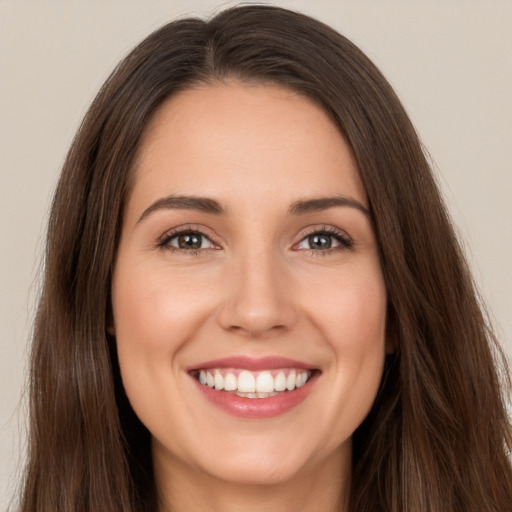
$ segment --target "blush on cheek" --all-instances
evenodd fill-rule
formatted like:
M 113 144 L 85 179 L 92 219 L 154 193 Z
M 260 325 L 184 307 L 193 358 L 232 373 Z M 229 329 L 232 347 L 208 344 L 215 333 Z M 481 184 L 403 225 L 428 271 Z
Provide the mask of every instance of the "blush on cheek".
M 139 283 L 139 286 L 135 285 L 119 287 L 114 314 L 118 342 L 130 344 L 134 350 L 141 352 L 145 350 L 153 352 L 166 352 L 173 351 L 183 340 L 187 340 L 204 322 L 215 305 L 210 297 L 206 294 L 200 293 L 200 288 L 192 286 L 184 290 L 162 280 L 157 284 Z

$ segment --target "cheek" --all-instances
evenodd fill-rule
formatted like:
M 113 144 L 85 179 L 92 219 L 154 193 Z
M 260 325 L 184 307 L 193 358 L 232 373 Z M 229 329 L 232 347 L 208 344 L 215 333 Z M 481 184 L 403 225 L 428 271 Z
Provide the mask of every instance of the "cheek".
M 366 352 L 375 350 L 380 351 L 384 349 L 385 343 L 385 330 L 387 302 L 384 281 L 379 267 L 375 266 L 369 268 L 365 267 L 352 269 L 348 272 L 333 276 L 324 283 L 320 282 L 312 289 L 316 291 L 310 298 L 312 319 L 325 334 L 337 356 L 352 359 L 350 355 L 363 357 Z
M 385 354 L 386 297 L 384 286 L 380 286 L 378 280 L 362 282 L 359 286 L 348 288 L 339 301 L 331 310 L 332 315 L 337 314 L 339 319 L 337 328 L 329 330 L 328 335 L 335 353 L 339 378 L 346 376 L 343 381 L 352 385 L 355 392 L 373 395 L 377 390 L 381 378 Z
M 167 409 L 175 411 L 176 406 L 163 407 L 163 404 L 174 404 L 178 402 L 173 395 L 177 387 L 177 378 L 179 378 L 178 357 L 180 351 L 209 318 L 214 299 L 207 289 L 201 288 L 200 283 L 191 282 L 190 276 L 181 278 L 176 272 L 171 276 L 169 271 L 154 263 L 151 267 L 124 264 L 117 266 L 113 284 L 112 296 L 115 332 L 119 362 L 124 388 L 134 410 L 144 424 L 152 431 L 172 429 L 172 421 L 169 417 Z
M 372 272 L 366 271 L 359 274 L 355 272 L 336 280 L 332 280 L 329 293 L 313 297 L 311 303 L 315 305 L 312 315 L 318 329 L 322 331 L 324 340 L 328 343 L 332 356 L 330 365 L 327 370 L 329 381 L 333 383 L 337 403 L 332 408 L 338 412 L 332 418 L 336 429 L 351 432 L 360 424 L 371 408 L 380 384 L 385 358 L 386 309 L 387 304 L 385 287 L 379 268 Z M 344 425 L 340 424 L 336 418 L 344 418 Z
M 182 277 L 173 275 L 171 280 L 170 273 L 151 270 L 147 272 L 141 270 L 123 274 L 122 268 L 116 277 L 113 289 L 113 303 L 115 327 L 118 344 L 130 344 L 132 349 L 152 353 L 173 351 L 199 328 L 212 306 L 214 298 L 207 290 L 198 283 L 191 282 L 190 276 Z
M 116 270 L 113 288 L 113 307 L 115 331 L 120 368 L 124 387 L 132 405 L 140 417 L 155 419 L 152 411 L 159 410 L 161 405 L 168 399 L 164 390 L 175 389 L 178 359 L 180 351 L 209 318 L 211 309 L 214 305 L 214 297 L 198 283 L 190 282 L 190 276 L 181 278 L 175 273 L 172 277 L 156 265 L 149 269 L 133 265 L 128 269 L 121 266 Z

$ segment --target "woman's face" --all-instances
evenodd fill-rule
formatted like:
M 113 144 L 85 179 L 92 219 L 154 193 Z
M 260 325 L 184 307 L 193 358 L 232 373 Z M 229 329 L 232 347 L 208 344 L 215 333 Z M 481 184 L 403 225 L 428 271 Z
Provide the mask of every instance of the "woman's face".
M 366 416 L 374 400 L 382 374 L 385 351 L 386 293 L 365 192 L 346 143 L 326 114 L 311 101 L 276 85 L 247 86 L 234 82 L 226 85 L 206 86 L 179 93 L 162 106 L 145 131 L 135 171 L 133 188 L 128 198 L 113 280 L 114 326 L 123 383 L 134 411 L 152 434 L 155 465 L 170 474 L 185 470 L 234 482 L 273 483 L 350 463 L 352 433 Z

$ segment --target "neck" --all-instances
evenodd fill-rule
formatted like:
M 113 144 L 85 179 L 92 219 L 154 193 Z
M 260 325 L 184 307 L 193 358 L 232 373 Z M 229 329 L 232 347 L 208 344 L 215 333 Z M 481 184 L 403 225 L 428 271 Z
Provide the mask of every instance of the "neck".
M 299 510 L 303 512 L 346 512 L 350 486 L 351 464 L 351 454 L 346 454 L 342 457 L 337 453 L 329 460 L 324 460 L 321 466 L 304 469 L 286 481 L 261 484 L 232 482 L 220 479 L 201 471 L 175 459 L 168 461 L 157 458 L 154 462 L 156 482 L 160 503 L 159 512 L 293 512 Z

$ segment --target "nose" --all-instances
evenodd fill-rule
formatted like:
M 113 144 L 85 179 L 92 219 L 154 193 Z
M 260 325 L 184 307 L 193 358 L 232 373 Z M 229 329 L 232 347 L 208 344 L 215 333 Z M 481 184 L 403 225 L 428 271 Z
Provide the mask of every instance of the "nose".
M 276 257 L 258 252 L 258 254 L 244 255 L 231 262 L 223 288 L 223 300 L 218 312 L 218 321 L 223 329 L 252 338 L 263 338 L 290 329 L 297 320 L 297 308 L 294 300 L 292 280 L 286 271 L 278 262 Z

